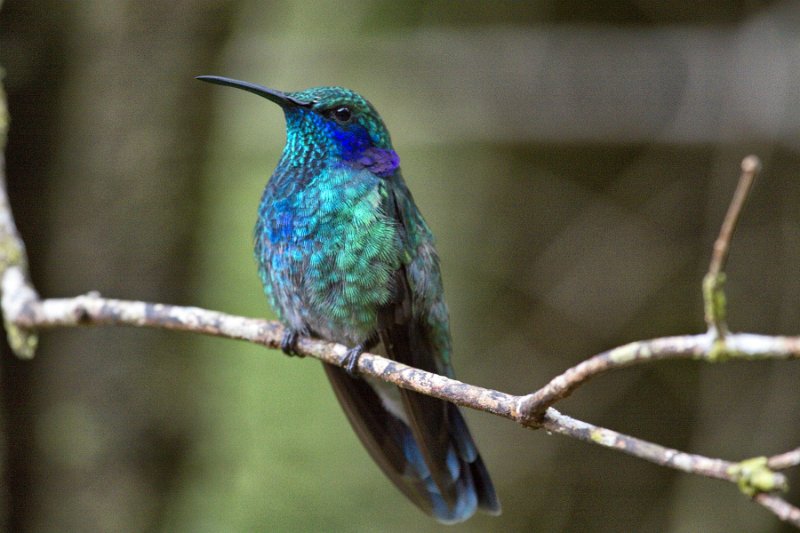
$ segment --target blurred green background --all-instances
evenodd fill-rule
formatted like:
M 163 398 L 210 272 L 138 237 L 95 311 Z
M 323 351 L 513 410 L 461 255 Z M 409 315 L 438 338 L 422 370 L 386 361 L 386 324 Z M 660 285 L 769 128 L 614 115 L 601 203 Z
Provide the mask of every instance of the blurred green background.
M 5 0 L 0 11 L 0 57 L 13 121 L 7 152 L 11 201 L 30 252 L 32 277 L 43 296 L 69 296 L 95 289 L 108 296 L 204 306 L 236 314 L 271 317 L 255 272 L 250 239 L 260 194 L 284 143 L 283 117 L 276 107 L 252 95 L 199 83 L 192 76 L 217 73 L 287 90 L 337 83 L 361 91 L 378 108 L 389 127 L 409 185 L 437 237 L 451 313 L 459 379 L 516 394 L 530 392 L 564 369 L 597 352 L 631 340 L 703 331 L 700 283 L 743 156 L 757 152 L 766 167 L 741 220 L 729 263 L 730 324 L 737 331 L 796 334 L 800 326 L 800 2 L 533 1 L 529 2 L 258 1 Z M 616 531 L 781 531 L 786 527 L 725 483 L 675 473 L 632 458 L 475 412 L 466 413 L 505 508 L 501 518 L 479 517 L 447 529 L 415 510 L 378 471 L 352 433 L 316 361 L 293 359 L 246 344 L 158 331 L 113 328 L 46 332 L 36 360 L 23 363 L 3 352 L 0 519 L 8 531 Z M 672 361 L 615 373 L 590 383 L 558 407 L 573 416 L 669 446 L 733 460 L 785 451 L 798 445 L 798 363 L 704 365 Z

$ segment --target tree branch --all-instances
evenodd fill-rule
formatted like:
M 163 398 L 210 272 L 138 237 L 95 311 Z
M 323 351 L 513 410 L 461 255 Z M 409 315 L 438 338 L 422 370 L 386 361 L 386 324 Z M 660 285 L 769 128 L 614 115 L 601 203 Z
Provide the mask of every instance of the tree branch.
M 5 170 L 5 147 L 9 122 L 9 117 L 4 89 L 0 82 L 0 273 L 12 275 L 28 280 L 26 249 L 15 224 L 7 194 Z M 23 330 L 9 320 L 9 315 L 4 314 L 4 323 L 9 344 L 16 355 L 22 358 L 33 358 L 37 343 L 37 337 L 33 332 Z M 7 305 L 13 308 L 16 302 L 6 300 L 38 298 L 31 284 L 27 282 L 19 285 L 19 289 L 27 294 L 3 292 L 3 308 Z
M 716 335 L 712 332 L 704 334 L 667 337 L 635 342 L 600 353 L 567 370 L 537 391 L 524 397 L 520 401 L 519 410 L 533 425 L 552 404 L 567 397 L 576 389 L 590 379 L 608 371 L 644 363 L 667 359 L 693 359 L 714 362 L 720 356 L 715 350 Z M 767 359 L 793 359 L 800 358 L 800 337 L 767 336 L 743 333 L 729 335 L 725 338 L 726 356 L 732 359 L 758 360 Z
M 800 527 L 800 510 L 770 492 L 786 489 L 786 476 L 775 471 L 800 464 L 800 448 L 769 458 L 753 458 L 738 463 L 686 453 L 574 419 L 555 410 L 552 406 L 591 378 L 610 370 L 665 359 L 689 358 L 716 362 L 724 351 L 725 358 L 760 359 L 791 359 L 800 357 L 800 337 L 773 337 L 749 334 L 728 334 L 724 327 L 724 307 L 712 309 L 711 330 L 706 334 L 669 337 L 636 342 L 598 354 L 568 370 L 534 393 L 520 396 L 472 385 L 417 369 L 376 355 L 365 353 L 358 360 L 359 372 L 407 389 L 510 419 L 530 428 L 539 428 L 619 451 L 672 469 L 736 483 L 742 491 L 782 520 Z M 199 308 L 103 298 L 95 293 L 64 299 L 40 299 L 28 278 L 24 245 L 16 229 L 6 193 L 4 161 L 0 150 L 0 287 L 3 296 L 0 302 L 11 349 L 20 357 L 32 357 L 36 346 L 36 332 L 54 327 L 100 326 L 136 326 L 191 332 L 246 341 L 279 349 L 284 329 L 279 323 L 231 315 Z M 721 294 L 722 271 L 737 218 L 759 166 L 756 158 L 747 158 L 743 164 L 742 179 L 715 248 L 708 278 L 714 275 L 715 298 Z M 341 367 L 347 351 L 345 346 L 303 337 L 298 343 L 297 352 Z M 4 147 L 7 119 L 4 96 L 0 93 L 0 148 Z M 724 332 L 724 350 L 717 343 Z
M 800 509 L 790 504 L 780 497 L 773 494 L 765 493 L 761 493 L 754 496 L 754 500 L 775 514 L 780 519 L 792 525 L 797 528 L 800 528 Z
M 721 227 L 719 236 L 714 244 L 709 269 L 703 281 L 703 290 L 705 319 L 710 331 L 716 335 L 717 341 L 721 343 L 728 332 L 726 320 L 727 316 L 726 299 L 723 291 L 726 278 L 724 271 L 735 229 L 746 201 L 761 167 L 761 163 L 758 157 L 751 155 L 743 159 L 741 166 L 741 172 L 739 181 Z M 723 346 L 718 346 L 714 348 L 722 351 Z
M 548 406 L 540 416 L 532 417 L 528 409 L 536 397 L 556 397 L 551 402 L 564 397 L 563 391 L 570 391 L 590 377 L 611 369 L 659 359 L 691 357 L 701 357 L 710 345 L 709 336 L 705 334 L 643 341 L 600 354 L 571 369 L 534 394 L 519 396 L 477 386 L 414 368 L 368 352 L 359 357 L 359 372 L 401 387 L 516 421 L 526 427 L 539 428 L 623 452 L 674 469 L 739 483 L 744 476 L 734 468 L 741 464 L 678 451 L 571 418 Z M 283 336 L 283 326 L 278 322 L 242 317 L 200 308 L 102 298 L 96 292 L 86 295 L 64 299 L 28 300 L 15 309 L 4 309 L 5 313 L 14 313 L 13 322 L 24 329 L 87 326 L 137 326 L 192 332 L 250 342 L 278 350 Z M 778 337 L 739 334 L 730 336 L 729 342 L 741 348 L 741 357 L 751 359 L 800 357 L 800 338 Z M 314 339 L 300 338 L 297 352 L 341 367 L 348 350 L 345 346 Z M 782 474 L 770 472 L 760 484 L 773 490 L 786 486 L 786 480 Z M 23 278 L 7 274 L 3 277 L 5 290 L 17 290 Z M 789 459 L 775 459 L 779 465 L 788 465 Z M 614 356 L 615 351 L 631 355 L 625 358 Z
M 769 467 L 774 470 L 781 470 L 800 465 L 800 448 L 796 448 L 796 449 L 780 454 L 772 456 L 768 460 Z

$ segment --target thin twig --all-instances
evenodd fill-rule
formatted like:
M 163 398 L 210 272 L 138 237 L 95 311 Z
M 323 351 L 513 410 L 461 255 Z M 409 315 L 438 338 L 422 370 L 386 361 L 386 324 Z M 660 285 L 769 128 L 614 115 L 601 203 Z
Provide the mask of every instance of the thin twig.
M 533 393 L 522 397 L 518 409 L 527 420 L 534 424 L 539 420 L 546 409 L 558 401 L 565 398 L 590 379 L 611 370 L 666 359 L 690 359 L 714 361 L 719 357 L 714 351 L 715 337 L 711 334 L 704 334 L 667 337 L 635 342 L 600 353 L 580 363 L 554 378 L 545 386 Z M 730 334 L 726 337 L 726 357 L 733 359 L 753 360 L 766 359 L 793 359 L 800 358 L 800 337 L 768 336 L 742 333 Z
M 767 493 L 760 493 L 754 496 L 754 500 L 775 514 L 779 519 L 792 525 L 797 528 L 800 528 L 800 509 L 790 504 L 780 497 L 776 495 Z
M 553 408 L 549 408 L 543 417 L 541 427 L 550 432 L 565 435 L 641 458 L 659 465 L 669 467 L 681 471 L 729 481 L 735 481 L 729 471 L 736 463 L 683 452 L 656 444 L 577 420 L 562 414 Z
M 743 159 L 741 166 L 741 174 L 731 202 L 726 213 L 719 235 L 714 244 L 708 272 L 703 280 L 704 315 L 709 331 L 713 333 L 717 344 L 711 354 L 715 355 L 725 351 L 724 340 L 728 333 L 727 322 L 727 306 L 724 288 L 726 277 L 724 270 L 729 253 L 731 241 L 744 205 L 749 195 L 757 175 L 761 168 L 761 163 L 757 156 L 751 155 Z
M 708 274 L 716 275 L 724 271 L 730 248 L 730 244 L 744 205 L 754 183 L 755 179 L 761 168 L 761 163 L 758 157 L 753 154 L 742 159 L 740 177 L 731 202 L 729 206 L 722 224 L 719 235 L 714 244 Z
M 768 465 L 771 470 L 781 470 L 800 465 L 800 447 L 781 454 L 775 455 L 768 459 Z

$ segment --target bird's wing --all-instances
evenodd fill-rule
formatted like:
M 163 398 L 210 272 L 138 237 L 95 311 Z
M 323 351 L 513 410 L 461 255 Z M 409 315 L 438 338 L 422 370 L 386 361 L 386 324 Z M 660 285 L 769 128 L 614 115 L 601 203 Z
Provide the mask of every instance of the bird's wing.
M 493 486 L 460 412 L 450 403 L 385 384 L 376 380 L 350 377 L 342 368 L 325 365 L 326 373 L 353 428 L 377 464 L 408 498 L 423 510 L 443 522 L 465 521 L 479 507 L 490 513 L 499 513 L 499 505 Z M 379 311 L 377 334 L 380 340 L 379 352 L 399 362 L 432 372 L 453 375 L 449 363 L 450 342 L 446 307 L 443 300 L 438 262 L 430 233 L 401 180 L 399 186 L 385 184 L 384 213 L 394 218 L 404 243 L 406 258 L 393 275 L 393 299 Z
M 392 190 L 396 218 L 404 230 L 410 260 L 398 273 L 399 282 L 403 287 L 402 298 L 394 306 L 387 319 L 381 321 L 379 333 L 385 344 L 390 358 L 430 372 L 453 376 L 448 312 L 445 302 L 438 257 L 433 244 L 433 237 L 400 176 Z M 493 485 L 461 413 L 454 404 L 402 389 L 401 395 L 409 425 L 435 483 L 454 518 L 463 519 L 473 513 L 476 505 L 487 512 L 498 513 L 500 508 Z

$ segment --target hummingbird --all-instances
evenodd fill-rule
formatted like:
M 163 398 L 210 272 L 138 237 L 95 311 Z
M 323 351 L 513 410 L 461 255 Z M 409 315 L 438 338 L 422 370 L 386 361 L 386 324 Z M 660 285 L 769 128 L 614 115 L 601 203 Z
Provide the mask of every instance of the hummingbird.
M 199 80 L 252 92 L 282 107 L 286 122 L 286 143 L 279 161 L 262 194 L 254 234 L 254 254 L 267 298 L 286 328 L 280 347 L 287 355 L 295 355 L 299 336 L 312 336 L 348 346 L 343 368 L 323 362 L 324 369 L 350 424 L 374 461 L 409 500 L 443 524 L 467 520 L 477 509 L 497 515 L 501 508 L 492 482 L 460 411 L 455 405 L 358 374 L 358 359 L 363 352 L 378 353 L 416 368 L 453 377 L 449 320 L 434 239 L 401 174 L 400 161 L 383 121 L 373 106 L 357 92 L 341 87 L 317 87 L 295 92 L 283 92 L 252 83 L 218 76 L 197 76 Z

